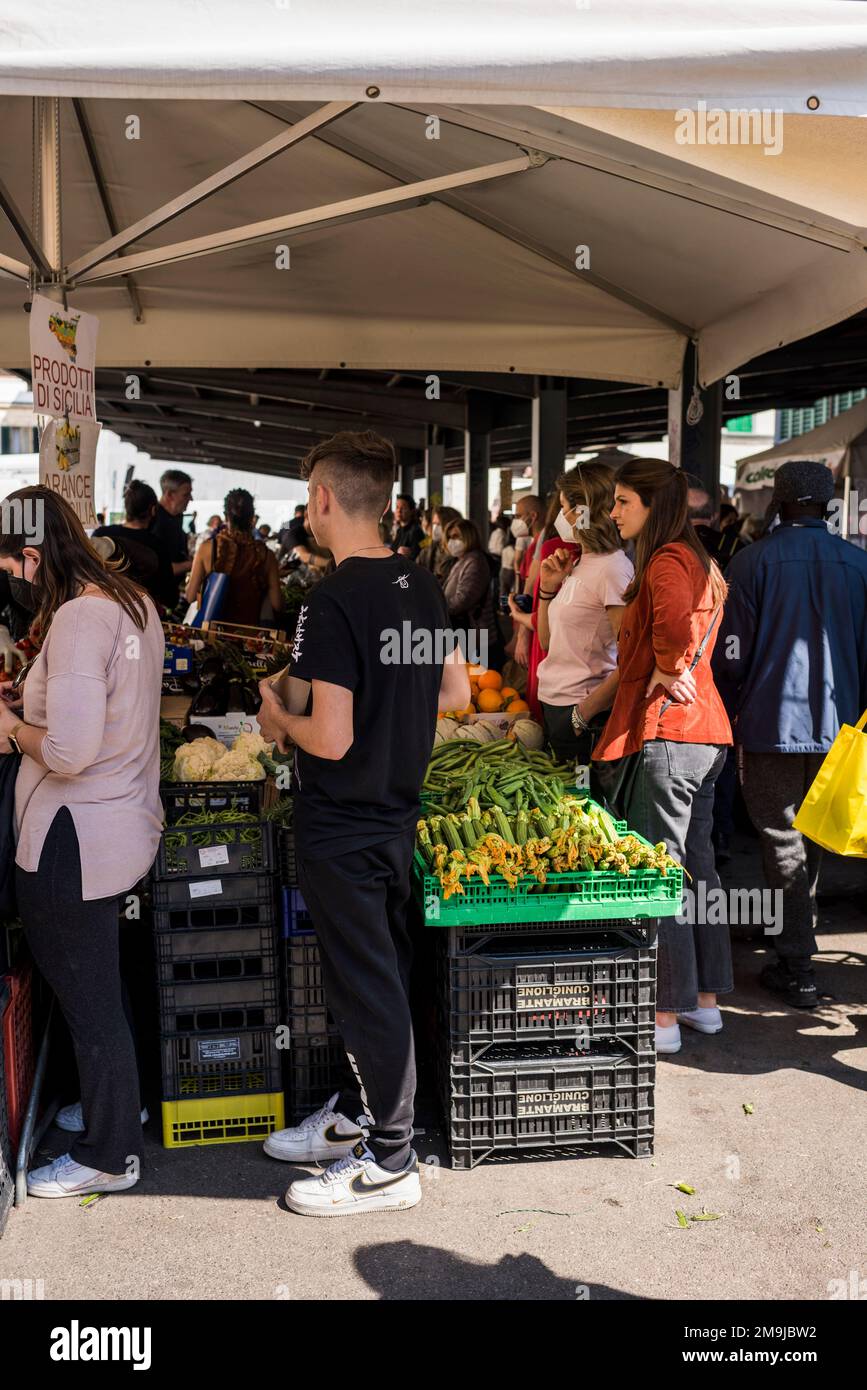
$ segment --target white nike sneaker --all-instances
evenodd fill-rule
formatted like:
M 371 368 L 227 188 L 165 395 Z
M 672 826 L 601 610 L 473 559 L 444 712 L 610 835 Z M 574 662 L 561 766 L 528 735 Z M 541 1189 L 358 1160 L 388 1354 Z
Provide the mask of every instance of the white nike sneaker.
M 655 1046 L 657 1054 L 673 1054 L 680 1051 L 682 1044 L 679 1024 L 668 1026 L 655 1025 Z
M 723 1030 L 723 1021 L 719 1008 L 698 1007 L 694 1010 L 683 1012 L 678 1012 L 677 1016 L 680 1022 L 697 1031 L 707 1034 L 716 1034 Z
M 322 1108 L 304 1119 L 299 1126 L 272 1132 L 264 1142 L 264 1151 L 270 1156 L 285 1162 L 293 1162 L 300 1165 L 322 1162 L 328 1164 L 349 1153 L 359 1141 L 367 1136 L 367 1130 L 333 1109 L 340 1093 L 335 1093 Z
M 76 1133 L 84 1132 L 86 1128 L 83 1116 L 83 1109 L 80 1101 L 59 1109 L 53 1122 L 60 1128 L 67 1132 Z M 141 1122 L 143 1126 L 149 1119 L 148 1111 L 145 1107 L 141 1113 Z
M 104 1193 L 124 1191 L 134 1186 L 139 1181 L 137 1176 L 127 1174 L 113 1175 L 79 1164 L 67 1153 L 47 1165 L 29 1172 L 27 1176 L 27 1190 L 29 1196 L 52 1198 L 79 1196 L 92 1193 Z
M 369 1211 L 402 1210 L 415 1206 L 422 1198 L 417 1158 L 414 1152 L 407 1167 L 397 1173 L 387 1171 L 377 1165 L 372 1154 L 363 1141 L 359 1141 L 350 1153 L 334 1163 L 319 1176 L 295 1180 L 285 1194 L 288 1207 L 299 1214 L 317 1217 L 331 1217 L 358 1214 Z

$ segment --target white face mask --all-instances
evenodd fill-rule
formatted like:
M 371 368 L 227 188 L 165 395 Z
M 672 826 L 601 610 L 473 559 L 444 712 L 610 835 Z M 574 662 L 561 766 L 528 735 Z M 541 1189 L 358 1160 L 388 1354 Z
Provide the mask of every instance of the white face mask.
M 515 539 L 524 538 L 529 534 L 529 529 L 527 523 L 521 518 L 516 517 L 512 522 L 510 527 L 512 535 Z
M 433 541 L 440 541 L 442 538 L 442 527 L 440 523 L 433 523 L 431 529 L 431 533 Z
M 561 509 L 554 523 L 554 528 L 558 536 L 565 542 L 572 542 L 575 538 L 575 532 L 576 528 L 568 522 L 565 511 Z
M 448 540 L 447 544 L 447 548 L 450 554 L 456 558 L 462 557 L 465 552 L 466 548 L 464 541 L 458 538 L 453 538 Z

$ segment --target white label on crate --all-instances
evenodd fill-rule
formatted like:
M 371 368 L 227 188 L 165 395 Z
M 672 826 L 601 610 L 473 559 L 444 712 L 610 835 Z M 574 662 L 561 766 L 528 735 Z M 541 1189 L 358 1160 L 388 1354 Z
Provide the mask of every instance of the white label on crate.
M 590 1090 L 581 1089 L 517 1093 L 517 1118 L 581 1114 L 590 1112 Z
M 184 657 L 175 657 L 175 673 L 185 672 L 189 670 L 190 663 L 188 658 Z
M 241 1046 L 239 1038 L 217 1038 L 198 1042 L 199 1061 L 241 1060 Z
M 219 865 L 229 865 L 229 860 L 228 847 L 225 845 L 218 845 L 200 849 L 199 853 L 200 867 L 211 867 Z
M 589 984 L 577 982 L 571 983 L 560 982 L 555 984 L 516 984 L 516 1007 L 518 1011 L 528 1011 L 540 1009 L 566 1009 L 589 1003 L 590 989 Z
M 191 898 L 198 898 L 222 894 L 223 890 L 221 881 L 218 879 L 213 880 L 201 880 L 190 882 L 189 889 Z

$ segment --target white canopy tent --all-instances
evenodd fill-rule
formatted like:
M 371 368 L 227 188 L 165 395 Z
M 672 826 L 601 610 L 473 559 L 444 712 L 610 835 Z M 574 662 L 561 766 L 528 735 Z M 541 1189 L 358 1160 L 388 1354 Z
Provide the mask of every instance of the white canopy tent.
M 781 465 L 792 460 L 805 459 L 823 463 L 832 470 L 845 503 L 844 510 L 848 516 L 850 495 L 854 492 L 867 502 L 867 398 L 817 428 L 738 461 L 735 485 L 735 501 L 741 512 L 762 516 L 771 500 L 774 475 Z
M 141 14 L 97 0 L 80 10 L 46 0 L 30 15 L 11 0 L 0 0 L 0 104 L 4 136 L 0 175 L 0 366 L 26 364 L 25 283 L 65 285 L 71 304 L 100 315 L 99 364 L 117 367 L 320 367 L 509 372 L 611 379 L 671 387 L 678 383 L 686 342 L 696 341 L 701 382 L 717 381 L 750 357 L 819 330 L 867 306 L 867 123 L 854 118 L 867 113 L 867 8 L 842 0 L 757 0 L 725 6 L 632 0 L 444 0 L 419 8 L 388 0 L 372 5 L 271 0 L 240 6 L 228 0 L 153 0 Z M 719 144 L 682 142 L 684 117 L 703 102 L 726 113 L 755 108 L 759 125 L 727 124 L 727 140 L 750 128 L 756 142 Z M 762 109 L 785 113 L 770 153 Z

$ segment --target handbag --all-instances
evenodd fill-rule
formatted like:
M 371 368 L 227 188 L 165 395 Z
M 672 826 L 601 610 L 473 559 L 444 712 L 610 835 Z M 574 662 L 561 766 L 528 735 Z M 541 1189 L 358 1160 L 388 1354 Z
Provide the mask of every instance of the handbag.
M 794 828 L 819 845 L 840 855 L 867 858 L 867 710 L 855 726 L 843 724 L 794 819 Z
M 591 790 L 595 798 L 603 804 L 610 814 L 619 819 L 626 819 L 626 810 L 630 803 L 633 787 L 643 760 L 644 746 L 615 760 L 591 762 Z M 721 612 L 721 605 L 714 612 L 709 626 L 696 651 L 688 670 L 693 671 L 701 658 Z M 670 696 L 660 707 L 659 719 L 674 702 Z
M 197 611 L 191 617 L 189 611 L 186 616 L 187 623 L 191 626 L 199 628 L 207 621 L 213 621 L 220 618 L 226 602 L 229 579 L 229 574 L 216 571 L 216 537 L 212 537 L 213 554 L 212 561 L 212 569 L 205 581 Z
M 15 887 L 15 859 L 16 849 L 15 826 L 15 784 L 21 760 L 20 755 L 12 752 L 0 756 L 0 917 L 13 917 L 17 915 L 17 907 Z

